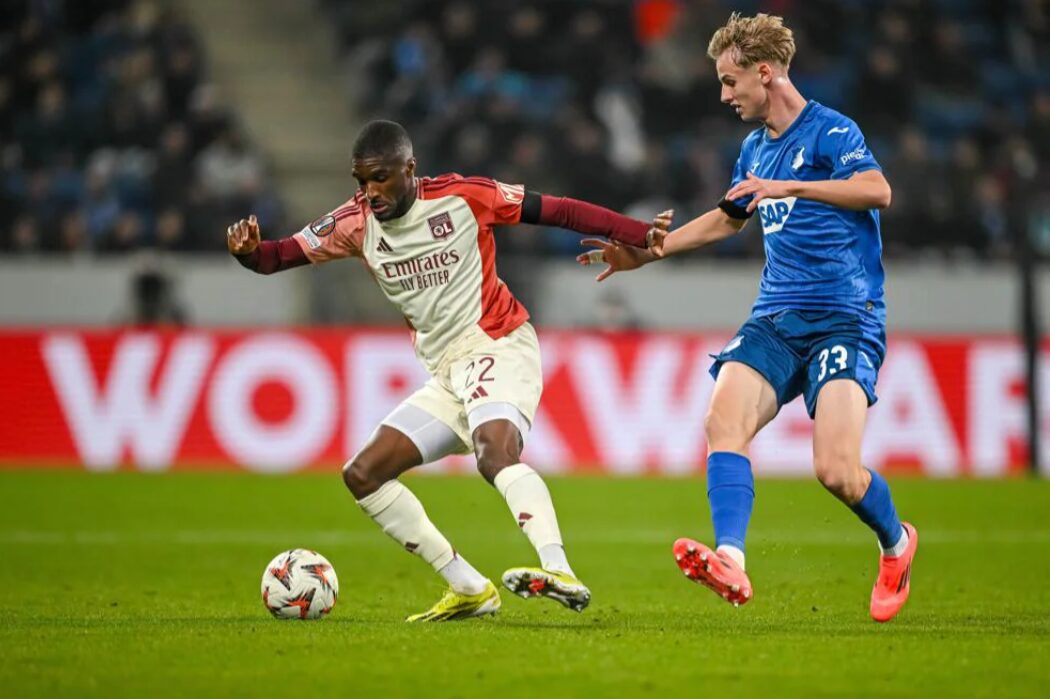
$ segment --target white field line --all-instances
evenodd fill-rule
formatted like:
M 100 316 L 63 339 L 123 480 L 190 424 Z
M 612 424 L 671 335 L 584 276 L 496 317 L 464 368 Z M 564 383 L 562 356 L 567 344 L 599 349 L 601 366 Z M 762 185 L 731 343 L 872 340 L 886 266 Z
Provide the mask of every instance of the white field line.
M 141 544 L 210 545 L 260 545 L 280 543 L 311 547 L 330 545 L 377 546 L 390 544 L 379 531 L 263 530 L 85 531 L 53 531 L 21 529 L 17 530 L 0 530 L 0 545 L 67 545 L 112 546 Z M 1050 544 L 1050 528 L 1010 531 L 996 530 L 981 531 L 919 530 L 923 544 L 971 545 L 986 544 Z M 866 545 L 874 546 L 874 537 L 861 531 L 847 532 L 804 530 L 780 530 L 774 533 L 756 533 L 748 537 L 749 546 L 777 545 L 781 546 L 808 545 L 853 547 Z M 565 533 L 567 542 L 574 545 L 667 544 L 686 532 L 655 530 L 608 530 L 573 535 L 571 530 Z M 488 541 L 509 542 L 525 538 L 509 527 L 507 532 L 460 532 L 451 537 L 457 541 Z

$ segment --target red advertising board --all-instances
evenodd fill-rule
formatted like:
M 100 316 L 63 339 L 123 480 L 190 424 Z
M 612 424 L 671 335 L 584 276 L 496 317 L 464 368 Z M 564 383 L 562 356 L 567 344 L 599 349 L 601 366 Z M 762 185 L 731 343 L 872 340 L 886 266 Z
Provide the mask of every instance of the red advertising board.
M 237 468 L 273 472 L 338 466 L 361 446 L 382 418 L 426 379 L 405 333 L 394 330 L 156 331 L 0 330 L 0 464 L 11 466 L 165 469 Z M 713 385 L 707 367 L 729 336 L 655 333 L 609 334 L 553 331 L 541 333 L 546 390 L 525 450 L 527 461 L 548 472 L 687 473 L 701 470 L 705 455 L 703 418 Z M 864 452 L 865 463 L 877 468 L 938 476 L 1011 474 L 1025 469 L 1023 363 L 1020 347 L 1010 338 L 964 337 L 898 337 L 892 340 L 878 383 L 880 401 L 869 413 Z M 812 426 L 799 400 L 785 407 L 754 443 L 751 456 L 758 474 L 804 475 L 810 473 Z M 434 470 L 455 471 L 472 467 L 461 457 L 437 464 Z M 1050 375 L 1040 383 L 1050 397 Z M 1045 424 L 1043 444 L 1050 444 L 1050 431 Z

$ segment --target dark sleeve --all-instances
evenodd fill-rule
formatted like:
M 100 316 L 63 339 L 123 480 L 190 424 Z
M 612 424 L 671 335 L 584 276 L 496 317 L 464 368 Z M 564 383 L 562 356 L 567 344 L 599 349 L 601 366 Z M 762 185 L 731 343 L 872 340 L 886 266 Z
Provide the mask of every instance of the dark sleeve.
M 268 275 L 276 272 L 301 266 L 310 263 L 299 244 L 291 237 L 275 241 L 265 240 L 260 242 L 256 249 L 248 255 L 234 255 L 235 259 L 244 267 L 260 274 Z
M 730 201 L 724 198 L 718 202 L 717 207 L 721 209 L 731 218 L 742 220 L 750 219 L 754 212 L 747 211 L 746 207 L 741 207 Z
M 641 248 L 646 247 L 646 237 L 651 224 L 631 218 L 597 205 L 565 197 L 558 197 L 527 191 L 522 204 L 521 222 L 535 224 L 555 226 L 590 235 L 598 235 Z

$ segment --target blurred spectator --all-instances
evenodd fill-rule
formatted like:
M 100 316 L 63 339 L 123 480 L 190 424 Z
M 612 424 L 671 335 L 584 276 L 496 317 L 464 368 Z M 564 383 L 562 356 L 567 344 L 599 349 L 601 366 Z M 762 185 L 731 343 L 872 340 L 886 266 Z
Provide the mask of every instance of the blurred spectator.
M 371 85 L 351 92 L 361 111 L 403 121 L 414 135 L 423 173 L 450 171 L 498 176 L 564 194 L 585 198 L 647 218 L 673 203 L 680 223 L 712 206 L 725 191 L 743 136 L 755 126 L 741 123 L 719 101 L 717 77 L 706 54 L 707 40 L 733 10 L 781 13 L 794 30 L 799 49 L 791 74 L 803 93 L 857 119 L 895 189 L 883 226 L 887 254 L 1004 255 L 1006 211 L 1019 186 L 1008 142 L 1021 133 L 1041 175 L 1050 169 L 1050 93 L 1043 69 L 1050 57 L 1050 9 L 1040 0 L 991 3 L 914 0 L 788 0 L 743 4 L 726 0 L 532 0 L 522 3 L 471 3 L 460 0 L 389 0 L 371 21 L 374 4 L 358 0 L 322 0 L 340 26 L 354 85 Z M 745 234 L 707 251 L 709 255 L 762 255 L 761 237 Z M 554 232 L 537 243 L 514 239 L 506 249 L 563 254 L 572 242 Z M 413 17 L 411 24 L 390 18 Z
M 631 307 L 626 297 L 616 289 L 609 289 L 599 296 L 597 303 L 592 310 L 593 314 L 580 322 L 582 326 L 592 325 L 598 329 L 611 332 L 629 330 L 637 330 L 641 328 L 641 322 L 637 314 Z
M 41 237 L 37 220 L 30 216 L 24 215 L 16 219 L 13 223 L 10 234 L 10 247 L 14 253 L 24 254 L 38 252 L 41 248 Z
M 246 183 L 258 180 L 261 176 L 261 164 L 257 157 L 249 151 L 240 132 L 233 128 L 227 128 L 218 134 L 214 141 L 199 154 L 197 162 L 197 174 L 202 185 L 207 191 L 209 195 L 220 199 L 232 197 L 245 187 Z
M 108 236 L 120 214 L 120 203 L 111 185 L 111 177 L 108 171 L 108 166 L 100 161 L 96 161 L 96 165 L 88 172 L 83 200 L 81 206 L 87 221 L 87 230 L 93 244 L 97 245 Z
M 1003 256 L 1014 220 L 1026 221 L 1041 236 L 1050 170 L 1050 84 L 1044 74 L 1050 58 L 1050 8 L 1044 0 L 991 3 L 918 0 L 783 0 L 743 4 L 726 0 L 529 0 L 517 3 L 478 3 L 465 0 L 317 0 L 343 43 L 349 97 L 364 115 L 398 119 L 413 133 L 423 174 L 449 171 L 496 176 L 542 190 L 584 198 L 646 218 L 673 204 L 680 223 L 712 206 L 726 189 L 741 139 L 755 125 L 743 124 L 719 102 L 717 77 L 706 53 L 707 40 L 732 10 L 777 12 L 795 30 L 799 51 L 791 73 L 802 92 L 856 118 L 894 187 L 894 204 L 883 214 L 886 254 Z M 232 212 L 256 211 L 272 229 L 283 226 L 281 204 L 269 184 L 264 160 L 245 138 L 243 129 L 208 77 L 205 55 L 191 27 L 160 0 L 6 3 L 0 43 L 0 250 L 114 251 L 149 245 L 174 250 L 216 249 L 212 234 Z M 514 240 L 506 247 L 524 253 L 563 254 L 576 243 L 555 231 Z M 746 233 L 704 254 L 761 256 L 761 237 Z M 1017 201 L 1032 209 L 1014 217 Z
M 192 154 L 189 129 L 181 122 L 171 122 L 164 129 L 160 139 L 153 179 L 154 198 L 158 206 L 181 206 L 186 202 L 190 185 L 193 179 Z
M 176 297 L 173 280 L 159 269 L 155 261 L 150 261 L 131 278 L 130 299 L 130 309 L 123 321 L 134 325 L 147 326 L 165 325 L 182 326 L 188 323 L 187 315 Z
M 223 107 L 213 86 L 207 85 L 202 52 L 191 28 L 157 0 L 96 0 L 92 2 L 4 2 L 4 21 L 0 28 L 0 232 L 0 251 L 125 252 L 151 245 L 180 250 L 217 249 L 208 234 L 219 224 L 214 217 L 248 201 L 269 213 L 271 225 L 280 226 L 281 208 L 269 185 L 262 159 L 246 143 L 232 114 Z M 200 235 L 190 235 L 189 223 L 203 226 Z
M 185 220 L 181 210 L 173 207 L 163 210 L 157 218 L 156 229 L 156 247 L 163 250 L 174 251 L 181 251 L 189 249 L 191 241 L 187 237 L 185 233 Z
M 65 215 L 60 224 L 60 232 L 56 247 L 58 251 L 66 253 L 73 253 L 87 248 L 89 239 L 87 224 L 85 216 L 81 211 L 74 211 Z
M 864 68 L 856 87 L 858 112 L 865 121 L 863 127 L 870 136 L 891 134 L 907 121 L 912 109 L 912 86 L 908 84 L 914 78 L 902 68 L 900 56 L 887 46 L 880 45 L 873 48 L 866 57 Z
M 143 222 L 139 215 L 131 211 L 122 212 L 112 229 L 101 243 L 100 251 L 106 253 L 126 253 L 134 251 L 143 244 Z

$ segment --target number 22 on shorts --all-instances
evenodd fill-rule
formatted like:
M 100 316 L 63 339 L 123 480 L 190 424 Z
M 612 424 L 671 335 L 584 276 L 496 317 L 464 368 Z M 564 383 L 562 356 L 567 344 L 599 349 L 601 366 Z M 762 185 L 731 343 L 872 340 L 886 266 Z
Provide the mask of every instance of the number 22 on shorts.
M 475 383 L 475 379 L 479 383 L 492 381 L 496 378 L 491 373 L 495 363 L 495 359 L 490 356 L 483 356 L 476 360 L 472 360 L 467 366 L 465 370 L 464 390 L 468 389 Z

